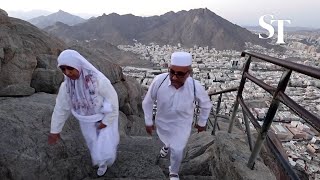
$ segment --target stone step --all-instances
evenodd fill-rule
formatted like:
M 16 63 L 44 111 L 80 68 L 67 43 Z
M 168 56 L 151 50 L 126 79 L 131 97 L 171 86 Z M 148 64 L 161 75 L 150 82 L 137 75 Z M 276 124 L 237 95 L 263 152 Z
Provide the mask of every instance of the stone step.
M 162 169 L 156 164 L 157 158 L 158 153 L 161 147 L 161 143 L 158 138 L 154 137 L 136 136 L 130 137 L 121 138 L 118 151 L 117 158 L 114 164 L 110 167 L 105 175 L 99 179 L 144 179 L 166 179 L 166 177 L 163 173 Z M 96 178 L 95 176 L 91 178 Z

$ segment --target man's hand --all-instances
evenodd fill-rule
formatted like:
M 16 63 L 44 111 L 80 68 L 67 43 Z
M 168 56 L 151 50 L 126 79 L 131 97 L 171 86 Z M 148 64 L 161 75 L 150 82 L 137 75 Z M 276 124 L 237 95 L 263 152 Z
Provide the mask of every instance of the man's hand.
M 53 145 L 51 144 L 56 144 L 57 142 L 60 138 L 60 134 L 58 133 L 56 134 L 50 133 L 48 137 L 48 144 Z
M 98 129 L 102 129 L 106 127 L 108 126 L 103 123 L 102 122 L 101 120 L 98 126 Z
M 197 123 L 194 127 L 198 129 L 198 133 L 206 130 L 206 126 L 202 126 L 204 127 L 198 125 Z
M 146 126 L 145 129 L 146 127 L 146 132 L 150 135 L 152 135 L 152 131 L 154 130 L 154 125 L 150 126 Z

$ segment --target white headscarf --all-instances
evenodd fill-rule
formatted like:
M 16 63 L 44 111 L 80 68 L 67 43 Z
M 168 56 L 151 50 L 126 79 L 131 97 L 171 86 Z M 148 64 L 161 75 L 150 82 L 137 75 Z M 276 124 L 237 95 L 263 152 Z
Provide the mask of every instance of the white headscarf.
M 101 113 L 101 104 L 99 107 L 97 104 L 97 98 L 98 94 L 97 89 L 97 83 L 98 77 L 106 77 L 83 57 L 77 51 L 68 49 L 63 51 L 58 58 L 58 67 L 63 65 L 72 67 L 78 70 L 80 74 L 79 78 L 75 80 L 70 79 L 65 74 L 65 78 L 67 89 L 67 91 L 70 95 L 72 110 L 79 115 L 84 116 L 96 115 L 95 114 Z

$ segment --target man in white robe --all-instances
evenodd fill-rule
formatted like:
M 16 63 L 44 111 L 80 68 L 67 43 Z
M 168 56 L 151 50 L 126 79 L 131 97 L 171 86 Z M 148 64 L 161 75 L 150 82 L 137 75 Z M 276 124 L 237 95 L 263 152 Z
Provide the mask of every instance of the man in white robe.
M 117 93 L 108 79 L 82 56 L 77 51 L 71 50 L 65 50 L 58 56 L 58 67 L 61 69 L 65 76 L 64 82 L 61 85 L 56 100 L 56 104 L 52 116 L 50 133 L 48 139 L 48 144 L 55 144 L 60 137 L 60 133 L 71 112 L 77 120 L 79 120 L 80 127 L 85 140 L 90 152 L 93 165 L 98 165 L 99 167 L 97 173 L 98 176 L 103 176 L 107 170 L 107 167 L 112 165 L 116 158 L 116 153 L 119 140 L 118 123 L 119 109 Z
M 194 102 L 197 101 L 200 107 L 200 111 L 199 120 L 195 126 L 198 130 L 198 132 L 204 131 L 206 126 L 207 121 L 212 105 L 208 95 L 203 86 L 201 86 L 199 82 L 190 77 L 192 61 L 192 57 L 190 53 L 184 52 L 174 52 L 171 57 L 171 62 L 169 72 L 156 76 L 150 86 L 142 104 L 145 116 L 146 131 L 150 134 L 155 130 L 152 118 L 152 113 L 153 105 L 156 101 L 157 107 L 157 112 L 155 118 L 155 124 L 157 133 L 160 139 L 164 143 L 164 147 L 161 149 L 160 154 L 164 158 L 170 150 L 170 164 L 169 169 L 170 173 L 169 176 L 171 180 L 179 180 L 179 170 L 183 156 L 183 151 L 186 145 L 191 132 L 192 125 L 195 105 Z

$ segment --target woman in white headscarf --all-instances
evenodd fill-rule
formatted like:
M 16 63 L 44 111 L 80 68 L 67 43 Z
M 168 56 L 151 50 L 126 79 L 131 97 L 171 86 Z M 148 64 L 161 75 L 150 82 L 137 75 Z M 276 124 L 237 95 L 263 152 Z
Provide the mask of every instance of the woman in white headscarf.
M 97 173 L 98 176 L 103 176 L 107 169 L 107 167 L 112 165 L 116 158 L 116 152 L 119 141 L 118 123 L 119 109 L 117 93 L 108 79 L 82 56 L 77 51 L 71 50 L 65 50 L 58 56 L 58 67 L 61 69 L 65 76 L 64 82 L 61 85 L 57 96 L 56 103 L 52 116 L 50 134 L 48 138 L 48 144 L 55 144 L 60 137 L 60 133 L 71 111 L 75 118 L 79 120 L 80 127 L 85 140 L 90 152 L 93 165 L 98 165 L 99 167 Z

